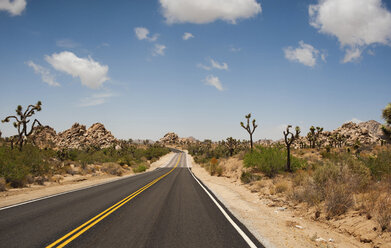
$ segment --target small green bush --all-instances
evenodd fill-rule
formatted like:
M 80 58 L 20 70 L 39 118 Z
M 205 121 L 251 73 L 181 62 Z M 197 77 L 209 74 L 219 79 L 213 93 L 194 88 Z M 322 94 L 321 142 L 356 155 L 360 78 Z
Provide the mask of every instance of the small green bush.
M 380 151 L 376 156 L 371 156 L 363 158 L 362 159 L 363 163 L 370 169 L 371 173 L 371 174 L 376 180 L 380 180 L 383 176 L 391 175 L 391 150 Z
M 250 172 L 242 171 L 241 177 L 240 178 L 243 183 L 247 184 L 251 182 L 261 180 L 261 176 L 257 175 L 254 174 Z
M 287 154 L 285 149 L 278 147 L 257 147 L 253 152 L 249 152 L 245 154 L 244 161 L 244 166 L 248 168 L 254 168 L 264 173 L 269 177 L 274 177 L 278 173 L 284 171 L 286 167 L 286 162 Z M 302 168 L 306 168 L 306 162 L 293 156 L 291 158 L 291 167 L 293 171 Z
M 144 165 L 142 164 L 137 167 L 133 169 L 134 173 L 140 173 L 146 171 L 147 167 Z

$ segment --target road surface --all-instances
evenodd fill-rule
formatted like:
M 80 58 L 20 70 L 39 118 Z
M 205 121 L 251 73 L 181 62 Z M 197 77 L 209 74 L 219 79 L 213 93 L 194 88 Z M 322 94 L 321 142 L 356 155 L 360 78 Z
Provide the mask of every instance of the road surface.
M 147 173 L 141 174 L 98 186 L 80 190 L 17 206 L 0 210 L 0 247 L 117 247 L 202 247 L 263 247 L 243 225 L 237 221 L 213 195 L 191 173 L 186 164 L 186 153 L 178 152 L 166 166 Z

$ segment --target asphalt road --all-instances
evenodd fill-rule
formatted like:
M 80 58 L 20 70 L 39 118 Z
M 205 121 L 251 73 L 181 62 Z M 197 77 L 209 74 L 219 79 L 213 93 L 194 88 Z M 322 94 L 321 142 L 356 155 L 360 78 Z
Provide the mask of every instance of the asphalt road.
M 215 197 L 211 198 L 200 183 L 195 179 L 186 165 L 186 155 L 179 151 L 166 167 L 157 169 L 153 171 L 102 185 L 65 194 L 6 209 L 0 211 L 0 247 L 140 247 L 214 247 L 263 247 L 244 226 L 235 219 Z M 222 206 L 221 210 L 215 201 Z

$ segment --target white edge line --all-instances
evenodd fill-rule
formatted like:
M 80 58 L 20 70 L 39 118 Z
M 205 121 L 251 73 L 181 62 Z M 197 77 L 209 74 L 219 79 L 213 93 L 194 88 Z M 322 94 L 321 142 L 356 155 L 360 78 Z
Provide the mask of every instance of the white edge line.
M 187 167 L 190 173 L 193 177 L 212 200 L 230 223 L 242 237 L 251 248 L 257 248 L 257 247 L 252 241 L 243 231 L 232 219 L 222 207 L 209 192 L 200 182 L 194 175 L 192 171 L 190 169 L 188 164 L 187 163 Z M 186 157 L 188 157 L 187 155 L 186 153 Z
M 13 205 L 7 206 L 0 208 L 0 211 L 12 208 L 19 206 L 24 205 L 35 202 L 50 198 L 56 197 L 62 195 L 87 189 L 100 186 L 103 185 L 121 180 L 127 179 L 127 178 L 145 174 L 146 173 L 141 173 L 143 174 L 134 174 L 126 176 L 119 178 L 114 179 L 109 181 L 98 184 L 88 186 L 77 189 L 72 190 L 59 193 L 34 199 L 26 201 L 19 203 Z M 164 167 L 167 167 L 170 162 L 171 164 L 171 162 L 175 156 L 175 153 L 173 157 Z M 148 171 L 151 172 L 153 171 Z

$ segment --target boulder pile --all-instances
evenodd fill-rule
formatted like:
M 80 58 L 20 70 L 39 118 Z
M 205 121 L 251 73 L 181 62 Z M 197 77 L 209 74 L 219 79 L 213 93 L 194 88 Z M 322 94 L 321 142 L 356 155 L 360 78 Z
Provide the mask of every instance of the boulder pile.
M 118 140 L 105 128 L 103 124 L 99 123 L 94 123 L 90 128 L 86 129 L 86 126 L 76 123 L 69 129 L 64 131 L 57 134 L 54 129 L 48 126 L 35 128 L 31 137 L 31 138 L 38 147 L 44 148 L 46 147 L 55 148 L 82 149 L 88 147 L 106 148 L 114 146 L 118 144 Z
M 194 138 L 195 137 L 181 138 L 174 132 L 170 132 L 166 134 L 165 133 L 164 137 L 159 140 L 159 143 L 165 144 L 169 144 L 174 145 L 174 144 L 178 145 L 182 145 L 195 143 L 199 141 Z
M 382 126 L 379 122 L 372 120 L 368 121 L 359 123 L 349 122 L 345 123 L 340 127 L 332 131 L 323 131 L 317 139 L 317 143 L 319 143 L 323 146 L 336 146 L 336 144 L 339 146 L 354 146 L 355 144 L 359 144 L 364 146 L 379 145 L 381 144 L 381 141 L 385 139 L 382 132 L 381 127 Z M 303 145 L 309 147 L 309 142 L 306 136 L 306 133 L 303 132 L 301 137 L 293 143 L 296 149 Z M 335 141 L 335 137 L 340 137 L 339 141 Z

